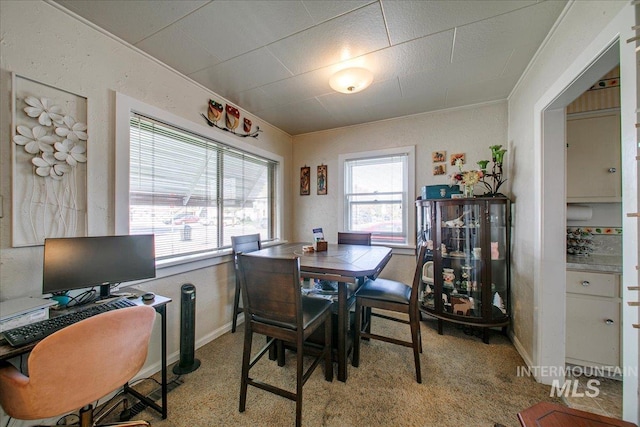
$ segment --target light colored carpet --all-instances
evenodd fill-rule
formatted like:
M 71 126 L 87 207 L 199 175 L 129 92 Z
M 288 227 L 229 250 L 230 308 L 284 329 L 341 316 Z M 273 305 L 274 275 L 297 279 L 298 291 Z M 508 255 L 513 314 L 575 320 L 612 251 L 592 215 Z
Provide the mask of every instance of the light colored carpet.
M 303 426 L 492 426 L 496 423 L 518 427 L 517 412 L 541 401 L 560 401 L 549 397 L 550 387 L 537 383 L 533 378 L 517 376 L 517 366 L 525 366 L 523 361 L 507 337 L 499 333 L 492 333 L 490 344 L 484 344 L 480 337 L 466 335 L 459 326 L 445 323 L 444 335 L 437 335 L 435 320 L 422 321 L 423 352 L 421 356 L 423 384 L 416 383 L 411 349 L 378 341 L 362 342 L 360 367 L 356 368 L 349 365 L 347 382 L 325 382 L 321 364 L 304 387 Z M 182 377 L 183 383 L 169 393 L 168 419 L 162 420 L 155 411 L 146 410 L 134 417 L 149 420 L 154 427 L 265 426 L 284 426 L 295 425 L 295 402 L 249 386 L 246 412 L 238 412 L 242 349 L 244 330 L 242 325 L 235 334 L 228 333 L 196 351 L 196 356 L 202 363 L 199 369 Z M 288 351 L 286 367 L 280 368 L 265 356 L 252 371 L 252 377 L 289 386 L 289 390 L 295 390 L 295 355 Z M 409 326 L 374 318 L 373 332 L 394 333 L 409 339 Z M 264 338 L 256 335 L 253 354 L 264 342 Z

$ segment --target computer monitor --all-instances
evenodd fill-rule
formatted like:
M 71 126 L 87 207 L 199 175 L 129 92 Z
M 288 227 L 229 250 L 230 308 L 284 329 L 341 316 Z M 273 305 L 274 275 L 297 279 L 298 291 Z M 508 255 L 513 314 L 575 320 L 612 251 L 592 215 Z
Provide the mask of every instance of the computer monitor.
M 155 253 L 154 234 L 147 235 L 132 235 L 64 238 L 46 238 L 44 245 L 43 281 L 43 293 L 58 293 L 78 289 L 100 286 L 100 298 L 107 298 L 110 294 L 110 287 L 118 283 L 155 277 L 156 273 L 155 264 Z

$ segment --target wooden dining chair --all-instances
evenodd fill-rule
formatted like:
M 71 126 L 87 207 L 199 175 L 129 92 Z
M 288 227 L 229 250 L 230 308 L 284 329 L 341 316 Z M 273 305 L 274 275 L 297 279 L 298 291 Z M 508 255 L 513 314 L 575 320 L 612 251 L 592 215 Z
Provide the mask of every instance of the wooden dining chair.
M 296 405 L 296 426 L 301 426 L 302 412 L 302 388 L 321 360 L 324 360 L 325 376 L 326 381 L 333 381 L 333 370 L 331 346 L 332 327 L 331 318 L 331 310 L 332 302 L 325 299 L 302 296 L 300 284 L 300 265 L 299 258 L 277 258 L 259 257 L 249 254 L 239 253 L 238 261 L 245 316 L 245 329 L 239 411 L 245 412 L 247 391 L 249 385 L 295 401 Z M 250 369 L 278 342 L 285 342 L 296 346 L 296 386 L 295 393 L 250 377 Z M 324 344 L 320 351 L 315 351 L 313 362 L 304 372 L 303 358 L 305 354 L 304 345 L 313 332 L 324 326 Z M 270 337 L 267 343 L 255 356 L 251 356 L 253 333 L 261 334 Z
M 235 278 L 235 287 L 233 311 L 232 327 L 231 332 L 235 333 L 237 325 L 237 316 L 244 310 L 239 305 L 240 295 L 241 291 L 240 287 L 240 283 L 238 275 L 237 253 L 247 253 L 259 250 L 261 249 L 260 233 L 255 234 L 236 236 L 231 236 L 232 248 L 232 252 L 234 260 Z
M 362 245 L 371 246 L 371 233 L 355 232 L 338 232 L 338 244 L 345 244 Z
M 367 280 L 356 294 L 356 305 L 354 349 L 352 360 L 352 365 L 357 368 L 359 364 L 361 338 L 367 338 L 373 340 L 377 340 L 413 348 L 416 377 L 418 383 L 422 382 L 419 355 L 422 351 L 422 346 L 420 328 L 420 315 L 418 303 L 418 295 L 426 250 L 426 245 L 421 245 L 419 253 L 412 286 L 396 281 L 385 279 Z M 370 323 L 374 317 L 381 318 L 410 325 L 411 335 L 411 342 L 392 337 L 371 333 Z M 369 316 L 363 316 L 365 309 L 380 309 L 409 315 L 409 320 L 402 319 L 371 311 Z

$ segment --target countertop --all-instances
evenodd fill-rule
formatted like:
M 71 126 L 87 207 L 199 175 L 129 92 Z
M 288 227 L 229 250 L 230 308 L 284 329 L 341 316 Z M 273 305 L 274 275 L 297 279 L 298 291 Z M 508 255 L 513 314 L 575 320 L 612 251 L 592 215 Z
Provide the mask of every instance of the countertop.
M 622 256 L 602 255 L 593 255 L 583 256 L 567 255 L 566 260 L 566 270 L 580 270 L 610 273 L 615 273 L 622 274 Z

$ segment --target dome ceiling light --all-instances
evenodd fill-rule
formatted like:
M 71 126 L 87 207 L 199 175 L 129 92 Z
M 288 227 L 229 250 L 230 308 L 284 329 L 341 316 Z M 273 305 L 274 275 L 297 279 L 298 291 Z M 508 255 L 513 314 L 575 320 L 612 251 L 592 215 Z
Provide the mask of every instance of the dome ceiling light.
M 338 92 L 349 94 L 360 92 L 368 87 L 373 81 L 373 73 L 365 68 L 349 68 L 339 71 L 332 76 L 329 81 L 331 88 Z

